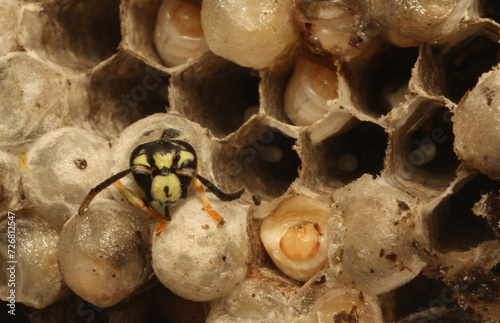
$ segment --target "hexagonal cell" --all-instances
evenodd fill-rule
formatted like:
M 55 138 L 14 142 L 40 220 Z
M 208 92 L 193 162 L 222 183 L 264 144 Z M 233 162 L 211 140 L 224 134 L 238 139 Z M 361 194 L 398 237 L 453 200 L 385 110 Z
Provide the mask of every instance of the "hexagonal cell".
M 272 120 L 261 118 L 253 118 L 234 135 L 223 141 L 217 143 L 213 154 L 215 162 L 213 166 L 215 177 L 219 179 L 215 182 L 231 183 L 232 189 L 244 187 L 252 194 L 258 194 L 264 199 L 273 198 L 283 194 L 289 186 L 298 176 L 298 169 L 302 163 L 293 147 L 296 139 L 288 132 Z M 223 181 L 223 177 L 230 178 Z
M 206 59 L 203 64 L 191 66 L 181 73 L 173 76 L 171 92 L 171 103 L 173 110 L 182 113 L 192 120 L 209 129 L 218 137 L 222 137 L 236 131 L 246 120 L 245 115 L 255 110 L 259 105 L 259 86 L 260 78 L 253 70 L 239 66 L 210 54 L 204 56 Z
M 429 225 L 430 235 L 436 239 L 434 248 L 441 252 L 446 252 L 451 250 L 460 251 L 466 251 L 477 246 L 484 241 L 495 240 L 496 238 L 492 230 L 488 225 L 486 219 L 474 214 L 472 207 L 481 199 L 481 195 L 487 192 L 498 192 L 500 188 L 500 183 L 490 180 L 484 175 L 479 175 L 463 186 L 457 193 L 441 202 L 431 215 Z
M 492 69 L 492 67 L 498 64 L 498 53 L 500 49 L 498 42 L 499 26 L 488 21 L 482 21 L 464 27 L 437 43 L 423 46 L 421 58 L 417 65 L 417 67 L 420 85 L 427 92 L 433 95 L 444 95 L 452 101 L 457 103 L 467 91 L 473 88 L 482 74 Z
M 122 2 L 121 18 L 123 38 L 122 47 L 131 51 L 146 63 L 156 68 L 173 67 L 184 64 L 191 59 L 196 59 L 208 49 L 202 33 L 200 12 L 201 0 L 160 1 L 162 0 L 148 1 L 127 0 Z
M 88 1 L 60 1 L 55 0 L 44 2 L 37 2 L 36 7 L 29 7 L 24 13 L 22 22 L 23 30 L 22 40 L 25 47 L 29 50 L 34 50 L 42 58 L 49 59 L 60 65 L 79 70 L 84 70 L 95 66 L 102 61 L 111 56 L 116 52 L 121 39 L 119 15 L 120 0 L 115 0 L 103 2 L 94 0 Z
M 500 47 L 496 38 L 493 39 L 483 35 L 479 35 L 465 40 L 450 50 L 450 52 L 444 57 L 445 67 L 444 65 L 448 85 L 446 89 L 447 95 L 453 102 L 458 102 L 466 92 L 475 86 L 479 77 L 485 72 L 489 71 L 492 67 L 498 64 Z
M 0 61 L 0 108 L 2 117 L 0 121 L 0 145 L 19 145 L 34 140 L 45 133 L 69 122 L 68 112 L 69 108 L 68 102 L 71 89 L 71 82 L 61 68 L 52 64 L 48 64 L 24 52 L 13 52 L 3 57 Z
M 388 157 L 384 174 L 388 176 L 390 182 L 404 190 L 422 197 L 437 194 L 447 188 L 450 183 L 455 177 L 455 172 L 459 164 L 459 161 L 453 150 L 454 136 L 452 129 L 451 112 L 446 106 L 446 101 L 430 100 L 419 97 L 410 104 L 410 113 L 405 120 L 394 121 L 395 130 L 389 135 L 389 142 Z
M 347 65 L 343 65 L 339 72 L 344 78 L 351 91 L 350 97 L 344 98 L 350 102 L 341 104 L 352 105 L 358 110 L 374 118 L 378 118 L 386 114 L 406 99 L 404 96 L 407 91 L 412 69 L 417 59 L 419 53 L 417 48 L 406 48 L 390 47 L 390 48 L 366 61 L 361 61 Z
M 91 76 L 88 91 L 88 97 L 90 108 L 88 119 L 92 127 L 101 135 L 110 138 L 117 136 L 122 130 L 134 122 L 147 116 L 159 112 L 165 112 L 168 102 L 167 88 L 170 76 L 145 64 L 127 53 L 121 53 L 114 56 L 96 69 Z
M 373 175 L 377 175 L 381 173 L 388 141 L 388 135 L 382 127 L 370 122 L 353 119 L 344 126 L 337 132 L 315 143 L 313 139 L 309 142 L 301 141 L 301 147 L 307 151 L 300 154 L 304 162 L 302 178 L 306 181 L 312 178 L 312 182 L 308 186 L 316 186 L 318 183 L 330 188 L 336 188 L 345 185 L 366 173 Z

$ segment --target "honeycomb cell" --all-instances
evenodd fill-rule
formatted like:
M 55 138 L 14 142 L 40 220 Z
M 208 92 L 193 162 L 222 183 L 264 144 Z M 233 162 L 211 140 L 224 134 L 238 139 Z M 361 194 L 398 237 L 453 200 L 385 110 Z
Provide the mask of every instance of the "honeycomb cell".
M 482 74 L 491 70 L 493 66 L 498 65 L 498 53 L 500 46 L 497 42 L 500 26 L 487 21 L 477 21 L 462 28 L 433 44 L 429 44 L 422 47 L 422 54 L 416 67 L 416 73 L 419 77 L 415 81 L 425 92 L 434 95 L 444 95 L 457 104 L 466 92 L 473 88 Z
M 208 51 L 208 46 L 206 43 L 201 24 L 201 0 L 192 2 L 183 0 L 177 1 L 168 0 L 163 2 L 159 9 L 154 36 L 156 48 L 163 62 L 168 66 L 176 66 L 185 63 L 189 60 L 199 58 L 204 52 Z
M 493 66 L 497 65 L 499 60 L 498 53 L 500 50 L 500 46 L 495 38 L 491 38 L 483 35 L 479 35 L 463 41 L 457 46 L 452 48 L 448 54 L 444 57 L 445 67 L 445 71 L 447 78 L 447 85 L 446 92 L 448 97 L 454 102 L 458 102 L 467 91 L 472 89 L 476 84 L 480 76 L 484 73 L 492 69 Z
M 2 91 L 0 95 L 0 108 L 2 112 L 2 117 L 0 123 L 0 145 L 17 145 L 31 141 L 45 133 L 60 126 L 69 121 L 68 114 L 68 105 L 67 101 L 70 83 L 66 77 L 60 69 L 49 65 L 40 60 L 22 52 L 15 52 L 3 57 L 0 61 L 0 87 Z
M 298 195 L 287 199 L 281 203 L 279 208 L 265 218 L 260 229 L 261 240 L 268 254 L 279 269 L 284 273 L 294 279 L 305 282 L 309 279 L 326 265 L 328 247 L 327 238 L 327 219 L 329 212 L 327 205 L 302 195 Z
M 215 135 L 220 137 L 225 136 L 237 130 L 245 121 L 245 115 L 249 109 L 259 106 L 259 85 L 260 79 L 258 75 L 250 69 L 242 67 L 221 59 L 212 56 L 211 64 L 196 65 L 189 67 L 180 74 L 173 77 L 171 92 L 171 104 L 173 109 L 185 115 L 202 126 L 209 128 Z
M 63 279 L 73 291 L 84 299 L 99 307 L 108 307 L 116 304 L 128 296 L 149 279 L 152 273 L 149 255 L 151 243 L 150 236 L 152 219 L 135 211 L 131 211 L 121 206 L 117 202 L 110 200 L 99 200 L 92 203 L 83 215 L 76 215 L 67 222 L 61 233 L 58 255 L 58 261 Z
M 457 304 L 457 300 L 453 293 L 453 290 L 443 282 L 434 277 L 427 277 L 425 272 L 432 269 L 429 267 L 424 269 L 422 273 L 406 284 L 396 289 L 387 296 L 395 303 L 394 306 L 393 319 L 390 321 L 397 321 L 407 317 L 415 313 L 424 312 L 420 315 L 423 315 L 427 309 L 439 309 L 444 310 Z M 427 319 L 433 319 L 432 313 L 427 313 Z
M 214 195 L 208 195 L 209 202 L 215 210 L 225 219 L 225 223 L 220 225 L 209 215 L 198 196 L 193 196 L 176 204 L 170 208 L 171 220 L 164 231 L 154 235 L 152 247 L 152 263 L 155 274 L 163 285 L 180 297 L 195 301 L 212 301 L 225 295 L 237 286 L 246 276 L 248 255 L 248 238 L 246 234 L 246 214 L 238 201 L 227 202 L 219 200 Z
M 404 190 L 412 191 L 422 197 L 440 192 L 447 188 L 450 183 L 455 177 L 455 172 L 459 164 L 459 161 L 453 150 L 454 135 L 452 128 L 451 113 L 445 101 L 418 98 L 411 103 L 411 113 L 396 122 L 397 126 L 394 131 L 390 133 L 387 166 L 384 173 L 393 184 Z M 425 188 L 420 191 L 419 186 Z
M 259 69 L 271 66 L 293 43 L 296 38 L 295 31 L 292 25 L 289 6 L 286 0 L 277 0 L 273 2 L 257 0 L 247 0 L 236 3 L 225 0 L 203 0 L 201 9 L 202 25 L 209 48 L 216 54 L 232 61 L 242 66 Z
M 431 217 L 435 217 L 434 221 L 429 222 L 430 235 L 436 237 L 435 247 L 439 252 L 460 251 L 466 251 L 479 245 L 483 242 L 491 240 L 496 240 L 493 230 L 488 225 L 487 221 L 482 217 L 475 215 L 472 209 L 475 203 L 481 199 L 481 195 L 487 192 L 498 192 L 500 186 L 497 182 L 489 180 L 485 175 L 479 175 L 465 185 L 456 193 L 452 196 L 442 201 L 435 210 Z
M 341 100 L 341 104 L 352 105 L 361 112 L 373 118 L 377 119 L 386 114 L 405 100 L 413 67 L 418 57 L 418 49 L 414 48 L 404 48 L 390 47 L 381 53 L 373 57 L 366 61 L 362 61 L 342 66 L 339 73 L 344 77 L 346 82 L 350 89 L 350 97 Z M 349 99 L 349 102 L 342 102 Z
M 114 138 L 125 128 L 134 122 L 147 116 L 159 112 L 165 112 L 168 108 L 167 89 L 170 76 L 146 64 L 127 53 L 120 53 L 96 68 L 91 76 L 88 91 L 88 103 L 90 107 L 87 118 L 92 128 L 101 135 L 107 138 Z
M 350 289 L 342 286 L 337 286 L 323 295 L 317 300 L 312 312 L 318 322 L 324 322 L 340 320 L 345 320 L 349 321 L 354 319 L 360 322 L 383 322 L 382 318 L 382 314 L 376 298 L 367 294 L 366 295 L 359 291 L 354 289 Z
M 326 57 L 334 57 L 344 61 L 352 61 L 366 59 L 380 51 L 384 46 L 380 37 L 380 25 L 375 21 L 370 19 L 366 10 L 366 4 L 359 1 L 320 1 L 298 0 L 293 2 L 292 13 L 294 24 L 299 31 L 303 39 L 309 47 L 311 51 Z
M 131 53 L 145 63 L 153 67 L 164 71 L 173 69 L 168 68 L 184 63 L 189 58 L 191 49 L 199 44 L 196 39 L 201 29 L 199 25 L 199 18 L 193 22 L 191 18 L 196 15 L 194 8 L 199 6 L 199 0 L 197 4 L 190 1 L 147 1 L 127 0 L 121 2 L 121 6 L 120 19 L 123 37 L 123 40 L 120 46 Z M 188 4 L 184 6 L 177 6 L 174 8 L 183 8 L 189 10 L 175 10 L 174 15 L 180 14 L 174 22 L 179 26 L 183 27 L 188 34 L 188 36 L 181 37 L 178 28 L 168 24 L 169 20 L 164 13 L 170 3 L 181 3 L 183 2 Z M 190 37 L 189 33 L 193 34 L 193 30 L 188 28 L 195 26 L 196 33 Z M 192 57 L 196 58 L 204 52 L 203 51 Z M 200 45 L 205 49 L 209 49 L 205 46 Z
M 358 178 L 364 174 L 378 175 L 382 172 L 388 136 L 382 127 L 370 122 L 360 121 L 354 119 L 349 122 L 337 132 L 317 142 L 305 143 L 301 142 L 301 148 L 308 152 L 301 152 L 301 156 L 304 160 L 304 174 L 300 176 L 307 182 L 307 179 L 313 178 L 315 182 L 311 182 L 311 186 L 319 184 L 328 187 L 340 187 Z
M 285 321 L 285 316 L 286 300 L 281 290 L 276 286 L 269 282 L 256 279 L 248 279 L 241 283 L 225 297 L 215 302 L 205 322 L 209 323 L 220 322 L 220 323 L 262 321 L 274 322 Z
M 372 0 L 367 3 L 367 10 L 372 18 L 380 24 L 384 38 L 397 46 L 404 47 L 416 46 L 426 42 L 429 42 L 438 37 L 456 29 L 459 25 L 461 20 L 466 17 L 469 1 L 447 0 L 416 0 L 388 1 Z
M 68 295 L 68 289 L 61 277 L 57 260 L 57 255 L 59 236 L 55 228 L 35 217 L 38 211 L 34 209 L 32 210 L 24 209 L 3 218 L 0 224 L 2 239 L 0 243 L 0 260 L 5 264 L 0 273 L 0 298 L 5 301 L 9 301 L 13 297 L 15 302 L 22 303 L 35 308 L 43 308 L 60 300 Z
M 329 108 L 328 101 L 337 99 L 338 95 L 338 79 L 336 69 L 331 66 L 324 66 L 303 56 L 296 59 L 294 72 L 288 81 L 284 100 L 285 112 L 294 125 L 301 126 L 308 125 L 320 119 L 333 108 Z
M 120 31 L 119 10 L 120 0 L 102 2 L 93 0 L 84 2 L 78 1 L 61 1 L 53 0 L 45 2 L 37 2 L 36 6 L 29 7 L 24 12 L 22 22 L 23 33 L 21 38 L 26 49 L 35 51 L 41 58 L 51 60 L 59 65 L 71 68 L 80 71 L 91 68 L 110 57 L 116 52 L 121 39 Z
M 371 294 L 382 294 L 403 285 L 414 278 L 425 265 L 423 261 L 411 243 L 419 230 L 416 224 L 419 201 L 410 195 L 391 186 L 381 177 L 373 178 L 369 175 L 364 175 L 355 181 L 334 191 L 331 197 L 332 204 L 330 216 L 343 216 L 345 229 L 340 231 L 336 224 L 329 221 L 329 236 L 333 231 L 343 235 L 342 272 L 339 278 L 348 285 Z M 329 261 L 334 264 L 337 260 L 333 258 Z
M 245 127 L 223 142 L 218 144 L 214 154 L 216 161 L 213 166 L 216 177 L 222 177 L 224 173 L 230 176 L 225 180 L 235 187 L 244 187 L 253 194 L 258 194 L 265 199 L 282 195 L 297 177 L 301 162 L 293 146 L 295 142 L 294 133 L 273 126 L 274 121 L 267 118 L 254 118 L 245 124 Z
M 34 144 L 30 148 L 26 154 L 26 164 L 22 172 L 22 184 L 28 200 L 35 205 L 43 218 L 53 223 L 60 229 L 69 217 L 76 213 L 78 208 L 89 190 L 107 177 L 111 161 L 109 147 L 107 141 L 87 131 L 74 127 L 67 127 L 50 132 L 43 136 Z

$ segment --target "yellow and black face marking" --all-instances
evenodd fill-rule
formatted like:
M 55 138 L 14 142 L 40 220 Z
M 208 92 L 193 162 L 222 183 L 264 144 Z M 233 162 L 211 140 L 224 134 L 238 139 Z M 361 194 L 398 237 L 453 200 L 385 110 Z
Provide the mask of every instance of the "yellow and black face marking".
M 158 214 L 170 220 L 168 206 L 173 204 L 182 198 L 187 198 L 188 189 L 194 178 L 198 180 L 220 199 L 226 201 L 237 199 L 243 194 L 244 189 L 228 194 L 221 191 L 212 183 L 197 173 L 197 157 L 194 149 L 180 134 L 176 129 L 166 129 L 160 140 L 139 145 L 132 151 L 130 159 L 130 168 L 115 175 L 106 180 L 91 190 L 78 210 L 80 215 L 98 193 L 110 185 L 113 184 L 131 204 L 145 211 L 154 217 L 163 225 Z M 150 207 L 149 209 L 140 198 L 121 184 L 119 180 L 131 172 L 135 180 L 144 192 Z M 224 222 L 222 217 L 208 204 L 208 200 L 204 196 L 204 192 L 197 187 L 205 207 L 209 214 L 221 224 Z
M 131 155 L 130 162 L 131 167 L 139 166 L 148 169 L 149 173 L 133 173 L 134 179 L 145 192 L 147 200 L 153 201 L 162 206 L 167 206 L 175 203 L 181 198 L 187 198 L 188 187 L 196 173 L 197 165 L 197 158 L 193 147 L 183 140 L 169 140 L 159 140 L 143 144 L 135 148 Z M 165 210 L 157 210 L 160 214 L 165 214 Z

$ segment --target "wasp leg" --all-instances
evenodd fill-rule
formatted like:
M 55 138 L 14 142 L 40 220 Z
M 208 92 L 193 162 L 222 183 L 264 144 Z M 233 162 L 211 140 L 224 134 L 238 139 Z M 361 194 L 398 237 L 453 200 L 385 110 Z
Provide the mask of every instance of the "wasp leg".
M 202 183 L 208 188 L 209 188 L 212 193 L 217 196 L 220 200 L 225 201 L 231 201 L 240 198 L 246 189 L 242 188 L 232 193 L 225 193 L 223 192 L 212 183 L 210 181 L 198 174 L 193 175 Z
M 85 198 L 80 207 L 78 211 L 78 215 L 83 215 L 84 211 L 88 206 L 97 194 L 118 180 L 122 178 L 127 175 L 133 171 L 133 168 L 128 168 L 130 169 L 125 170 L 114 175 L 104 181 L 95 187 L 90 190 L 90 191 Z
M 195 180 L 194 186 L 199 193 L 204 207 L 205 209 L 214 220 L 218 222 L 218 226 L 219 226 L 225 223 L 224 219 L 210 204 L 204 190 L 203 184 L 197 180 Z
M 145 203 L 141 198 L 129 189 L 122 184 L 120 180 L 118 180 L 113 183 L 113 185 L 128 202 L 137 208 L 143 211 L 155 219 L 159 224 L 155 230 L 155 234 L 159 234 L 160 232 L 165 230 L 167 222 L 162 216 L 152 209 L 151 209 L 149 205 Z

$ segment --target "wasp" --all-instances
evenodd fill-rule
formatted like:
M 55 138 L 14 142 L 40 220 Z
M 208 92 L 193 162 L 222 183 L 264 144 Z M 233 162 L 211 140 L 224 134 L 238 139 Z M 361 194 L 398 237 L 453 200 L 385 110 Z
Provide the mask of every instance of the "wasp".
M 223 192 L 211 182 L 200 175 L 197 157 L 195 150 L 185 139 L 180 132 L 174 129 L 166 129 L 159 140 L 142 144 L 133 149 L 130 158 L 130 167 L 112 176 L 90 190 L 80 206 L 78 213 L 81 216 L 97 194 L 112 184 L 129 203 L 153 217 L 160 224 L 154 231 L 158 232 L 164 229 L 167 222 L 171 220 L 168 208 L 180 200 L 188 197 L 189 188 L 193 182 L 196 189 L 199 193 L 205 209 L 214 220 L 220 225 L 224 223 L 224 219 L 211 206 L 205 193 L 203 186 L 207 187 L 216 197 L 223 201 L 231 201 L 240 198 L 244 192 L 244 187 L 230 194 Z M 120 179 L 126 176 L 132 172 L 135 181 L 144 192 L 146 202 L 140 197 L 121 183 Z

